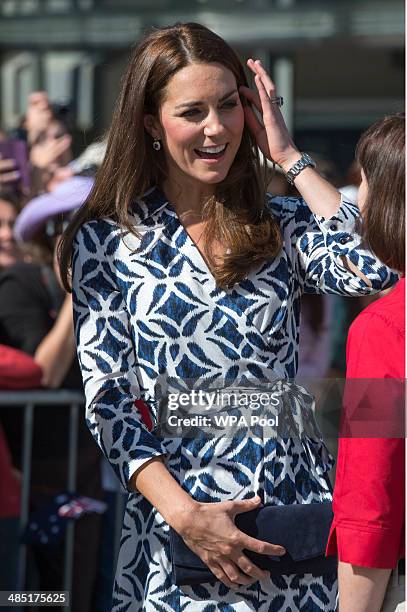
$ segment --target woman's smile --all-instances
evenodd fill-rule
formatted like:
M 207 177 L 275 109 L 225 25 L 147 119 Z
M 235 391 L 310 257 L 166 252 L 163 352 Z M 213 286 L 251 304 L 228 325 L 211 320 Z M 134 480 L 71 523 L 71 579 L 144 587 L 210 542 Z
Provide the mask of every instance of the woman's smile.
M 176 184 L 189 194 L 196 189 L 213 190 L 215 185 L 223 181 L 228 173 L 240 146 L 244 125 L 244 115 L 234 74 L 223 65 L 216 63 L 195 63 L 187 66 L 176 73 L 169 81 L 158 113 L 159 117 L 146 116 L 145 123 L 153 138 L 158 138 L 162 143 L 168 171 L 167 183 L 171 185 Z
M 198 157 L 206 163 L 212 164 L 216 163 L 224 158 L 226 150 L 228 143 L 225 144 L 203 147 L 195 149 L 194 150 Z

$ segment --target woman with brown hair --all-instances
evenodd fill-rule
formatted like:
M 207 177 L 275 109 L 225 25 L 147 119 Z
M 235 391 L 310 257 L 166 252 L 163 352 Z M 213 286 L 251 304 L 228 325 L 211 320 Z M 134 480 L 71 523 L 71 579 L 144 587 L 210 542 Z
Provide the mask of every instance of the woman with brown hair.
M 334 517 L 327 553 L 339 553 L 339 603 L 341 612 L 375 612 L 381 610 L 391 570 L 397 567 L 399 558 L 404 555 L 405 475 L 404 471 L 405 329 L 405 123 L 404 113 L 387 117 L 375 123 L 363 134 L 357 148 L 357 159 L 362 169 L 362 180 L 358 195 L 358 203 L 364 222 L 363 236 L 373 252 L 382 261 L 398 271 L 402 276 L 390 293 L 373 303 L 358 316 L 350 328 L 347 346 L 347 386 L 344 405 L 344 421 L 348 425 L 339 442 L 338 464 L 334 495 Z M 404 602 L 404 588 L 397 584 L 397 571 L 387 594 L 393 601 L 386 610 L 394 610 L 397 603 L 394 596 L 400 596 Z M 365 424 L 362 431 L 355 430 L 359 423 Z
M 222 436 L 207 435 L 202 431 L 158 435 L 169 389 L 194 390 L 207 383 L 221 389 L 251 383 L 259 386 L 296 376 L 300 295 L 304 292 L 334 292 L 351 295 L 378 290 L 394 281 L 392 274 L 361 247 L 359 237 L 353 233 L 357 210 L 340 201 L 339 193 L 315 172 L 311 158 L 298 152 L 286 129 L 273 84 L 259 61 L 248 60 L 259 93 L 249 90 L 245 72 L 235 53 L 221 38 L 200 24 L 181 24 L 152 31 L 136 48 L 127 70 L 113 118 L 105 160 L 97 176 L 95 188 L 66 231 L 60 259 L 65 286 L 70 288 L 69 271 L 71 264 L 76 335 L 87 400 L 87 424 L 129 494 L 124 521 L 113 598 L 113 610 L 225 610 L 335 610 L 336 571 L 315 575 L 301 573 L 272 577 L 249 559 L 244 550 L 275 556 L 285 554 L 283 547 L 248 536 L 234 525 L 235 515 L 266 505 L 316 504 L 332 498 L 327 473 L 332 464 L 308 409 L 308 434 L 291 438 L 273 437 L 261 426 L 250 437 L 225 430 Z M 178 588 L 171 573 L 169 526 L 179 533 L 190 549 L 212 570 L 214 582 Z M 267 196 L 261 175 L 258 149 L 281 166 L 306 200 Z M 133 407 L 135 399 L 148 408 L 153 430 Z M 254 113 L 253 104 L 262 115 L 263 124 Z

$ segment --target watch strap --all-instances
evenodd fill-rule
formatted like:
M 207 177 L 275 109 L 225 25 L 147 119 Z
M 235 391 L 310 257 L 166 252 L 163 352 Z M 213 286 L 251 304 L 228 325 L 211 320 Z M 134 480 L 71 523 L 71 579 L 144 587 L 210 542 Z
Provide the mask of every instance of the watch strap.
M 285 175 L 287 180 L 289 184 L 293 185 L 295 179 L 300 173 L 304 169 L 309 166 L 312 167 L 316 167 L 315 161 L 306 153 L 302 153 L 301 157 L 290 169 Z

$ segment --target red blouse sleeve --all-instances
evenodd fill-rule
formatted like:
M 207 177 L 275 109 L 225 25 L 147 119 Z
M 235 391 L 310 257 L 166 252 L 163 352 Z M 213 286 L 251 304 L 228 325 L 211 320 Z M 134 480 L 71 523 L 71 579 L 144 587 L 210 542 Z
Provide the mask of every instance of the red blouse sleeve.
M 355 437 L 350 435 L 339 439 L 338 463 L 334 494 L 334 518 L 327 546 L 327 554 L 338 554 L 339 560 L 361 566 L 381 568 L 391 568 L 395 567 L 402 551 L 404 516 L 404 436 L 399 438 Z M 361 381 L 353 383 L 354 379 L 382 379 L 371 383 L 370 389 L 379 389 L 380 402 L 375 402 L 375 410 L 379 404 L 384 413 L 391 403 L 385 400 L 386 380 L 404 377 L 404 340 L 391 323 L 373 313 L 362 313 L 351 326 L 347 347 L 347 388 L 350 384 L 351 392 L 345 393 L 344 410 L 352 414 L 366 399 Z M 367 423 L 368 436 L 379 430 L 380 420 L 374 425 Z

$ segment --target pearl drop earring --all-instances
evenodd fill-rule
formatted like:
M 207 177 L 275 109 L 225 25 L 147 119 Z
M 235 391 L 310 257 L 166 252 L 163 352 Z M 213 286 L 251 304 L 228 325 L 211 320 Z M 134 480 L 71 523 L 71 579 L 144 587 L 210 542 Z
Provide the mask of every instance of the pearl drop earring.
M 156 139 L 155 139 L 153 143 L 153 148 L 155 151 L 159 151 L 161 148 L 161 144 L 160 140 Z

